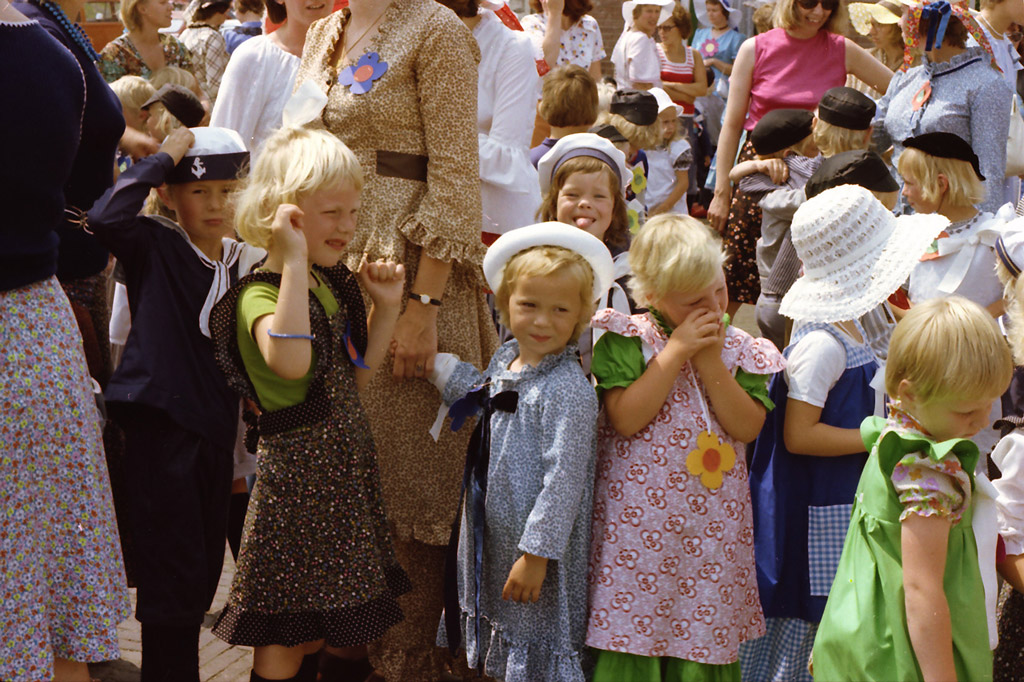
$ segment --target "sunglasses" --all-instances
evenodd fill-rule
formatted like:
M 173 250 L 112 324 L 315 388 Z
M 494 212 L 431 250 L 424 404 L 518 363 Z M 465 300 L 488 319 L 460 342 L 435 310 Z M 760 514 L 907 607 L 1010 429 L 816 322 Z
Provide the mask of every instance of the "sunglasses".
M 839 3 L 839 0 L 797 0 L 797 4 L 802 8 L 806 10 L 813 10 L 819 3 L 824 11 L 834 11 L 837 7 Z

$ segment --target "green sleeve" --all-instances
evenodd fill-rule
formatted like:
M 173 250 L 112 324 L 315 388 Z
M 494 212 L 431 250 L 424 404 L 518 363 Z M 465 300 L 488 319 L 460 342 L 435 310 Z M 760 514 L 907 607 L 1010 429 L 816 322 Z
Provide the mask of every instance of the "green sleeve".
M 605 332 L 595 344 L 591 364 L 591 371 L 597 381 L 596 387 L 599 396 L 607 389 L 618 387 L 628 387 L 642 375 L 646 368 L 642 348 L 642 340 L 638 337 L 627 337 L 611 332 Z
M 279 294 L 279 289 L 271 284 L 264 282 L 252 282 L 244 287 L 238 299 L 238 316 L 240 328 L 245 330 L 252 339 L 253 326 L 256 320 L 265 315 L 275 313 L 277 301 Z
M 773 374 L 757 374 L 749 373 L 738 367 L 735 376 L 736 381 L 741 387 L 750 397 L 764 405 L 769 412 L 775 408 L 775 403 L 769 398 L 768 383 Z

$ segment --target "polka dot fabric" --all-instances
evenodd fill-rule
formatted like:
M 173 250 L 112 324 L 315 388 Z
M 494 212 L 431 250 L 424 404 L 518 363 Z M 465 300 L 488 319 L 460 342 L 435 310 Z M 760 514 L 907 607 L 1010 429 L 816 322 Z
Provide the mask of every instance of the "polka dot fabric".
M 54 277 L 29 286 L 0 293 L 0 543 L 0 679 L 9 682 L 52 680 L 53 656 L 80 661 L 100 661 L 119 658 L 116 626 L 131 613 L 101 438 L 101 421 L 93 398 L 80 335 L 67 299 Z

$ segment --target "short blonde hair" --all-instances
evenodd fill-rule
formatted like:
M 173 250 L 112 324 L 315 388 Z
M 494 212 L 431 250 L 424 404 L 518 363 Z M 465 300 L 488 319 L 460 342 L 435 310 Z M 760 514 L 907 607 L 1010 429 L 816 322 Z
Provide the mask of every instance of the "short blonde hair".
M 1009 348 L 991 315 L 979 305 L 959 296 L 934 298 L 913 306 L 896 327 L 889 346 L 885 377 L 887 393 L 892 397 L 897 396 L 901 380 L 908 380 L 913 386 L 921 402 L 927 403 L 934 399 L 956 398 L 964 400 L 980 400 L 1003 394 L 1011 379 L 1013 364 Z
M 640 126 L 630 121 L 621 115 L 603 111 L 598 117 L 597 124 L 603 124 L 608 123 L 614 126 L 630 143 L 634 147 L 638 149 L 654 149 L 661 141 L 661 124 L 657 119 L 649 126 Z
M 1014 359 L 1017 365 L 1024 365 L 1024 277 L 1016 277 L 1006 268 L 1001 259 L 996 260 L 996 275 L 1004 287 L 1003 298 L 1005 305 L 1008 322 L 1007 337 L 1012 350 Z
M 195 92 L 199 89 L 199 84 L 194 74 L 187 70 L 176 66 L 165 66 L 152 73 L 150 80 L 151 85 L 157 90 L 169 83 L 175 84 Z
M 773 21 L 776 3 L 771 3 L 760 6 L 753 12 L 752 19 L 756 35 L 767 31 L 773 28 Z
M 796 28 L 801 24 L 797 12 L 797 0 L 777 0 L 773 15 L 773 26 L 791 30 Z M 844 35 L 848 26 L 848 11 L 844 0 L 839 0 L 836 8 L 831 13 L 823 28 L 828 31 L 835 34 Z
M 501 281 L 495 293 L 495 306 L 498 310 L 502 324 L 509 326 L 509 304 L 510 298 L 518 282 L 525 278 L 550 276 L 564 271 L 576 279 L 578 285 L 581 307 L 580 318 L 573 333 L 572 340 L 576 340 L 587 326 L 595 308 L 595 303 L 592 299 L 594 273 L 587 260 L 577 252 L 561 247 L 549 245 L 541 245 L 525 249 L 511 257 L 502 270 Z
M 145 0 L 121 0 L 119 11 L 119 15 L 121 22 L 128 31 L 135 31 L 140 29 L 142 22 L 138 7 L 140 3 L 145 2 Z
M 182 122 L 173 115 L 162 102 L 157 101 L 150 105 L 148 109 L 151 120 L 150 126 L 157 132 L 159 137 L 158 141 L 162 142 L 173 130 L 183 126 Z
M 152 97 L 156 94 L 156 90 L 149 81 L 141 77 L 128 75 L 122 77 L 111 83 L 110 87 L 118 98 L 124 108 L 130 110 L 138 110 Z
M 363 188 L 363 171 L 354 153 L 330 132 L 297 128 L 283 128 L 267 139 L 258 154 L 243 188 L 239 193 L 235 219 L 236 231 L 245 242 L 265 249 L 270 245 L 272 226 L 277 209 L 283 204 L 294 204 L 320 189 L 346 185 L 358 191 Z
M 628 283 L 635 301 L 643 305 L 649 305 L 671 293 L 678 292 L 696 292 L 708 286 L 722 271 L 726 256 L 719 239 L 710 229 L 692 217 L 675 214 L 662 214 L 648 220 L 634 238 L 630 247 L 628 258 L 633 274 Z
M 945 206 L 960 207 L 975 206 L 985 198 L 985 188 L 975 172 L 970 162 L 954 159 L 933 156 L 915 148 L 906 148 L 900 156 L 897 164 L 900 176 L 913 178 L 921 185 L 923 197 L 930 202 L 941 203 Z M 946 176 L 949 186 L 944 198 L 939 187 L 939 175 Z
M 868 149 L 870 145 L 870 135 L 869 130 L 854 130 L 831 124 L 819 118 L 815 122 L 813 137 L 816 145 L 823 156 L 829 157 L 842 152 Z

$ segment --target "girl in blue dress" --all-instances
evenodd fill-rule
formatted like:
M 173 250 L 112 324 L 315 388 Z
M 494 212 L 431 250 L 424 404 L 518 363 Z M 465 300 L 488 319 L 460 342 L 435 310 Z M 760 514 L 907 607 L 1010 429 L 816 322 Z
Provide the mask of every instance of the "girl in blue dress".
M 848 185 L 827 190 L 804 203 L 795 213 L 791 235 L 806 272 L 783 299 L 781 312 L 794 320 L 793 338 L 784 353 L 788 360 L 785 372 L 773 380 L 769 395 L 776 405 L 753 447 L 750 477 L 758 586 L 768 634 L 743 646 L 740 657 L 744 679 L 811 681 L 807 666 L 817 626 L 827 599 L 847 529 L 855 491 L 867 456 L 859 428 L 865 417 L 881 413 L 881 401 L 871 383 L 880 367 L 858 318 L 880 305 L 903 282 L 931 238 L 942 229 L 944 221 L 923 216 L 896 219 L 867 189 Z

